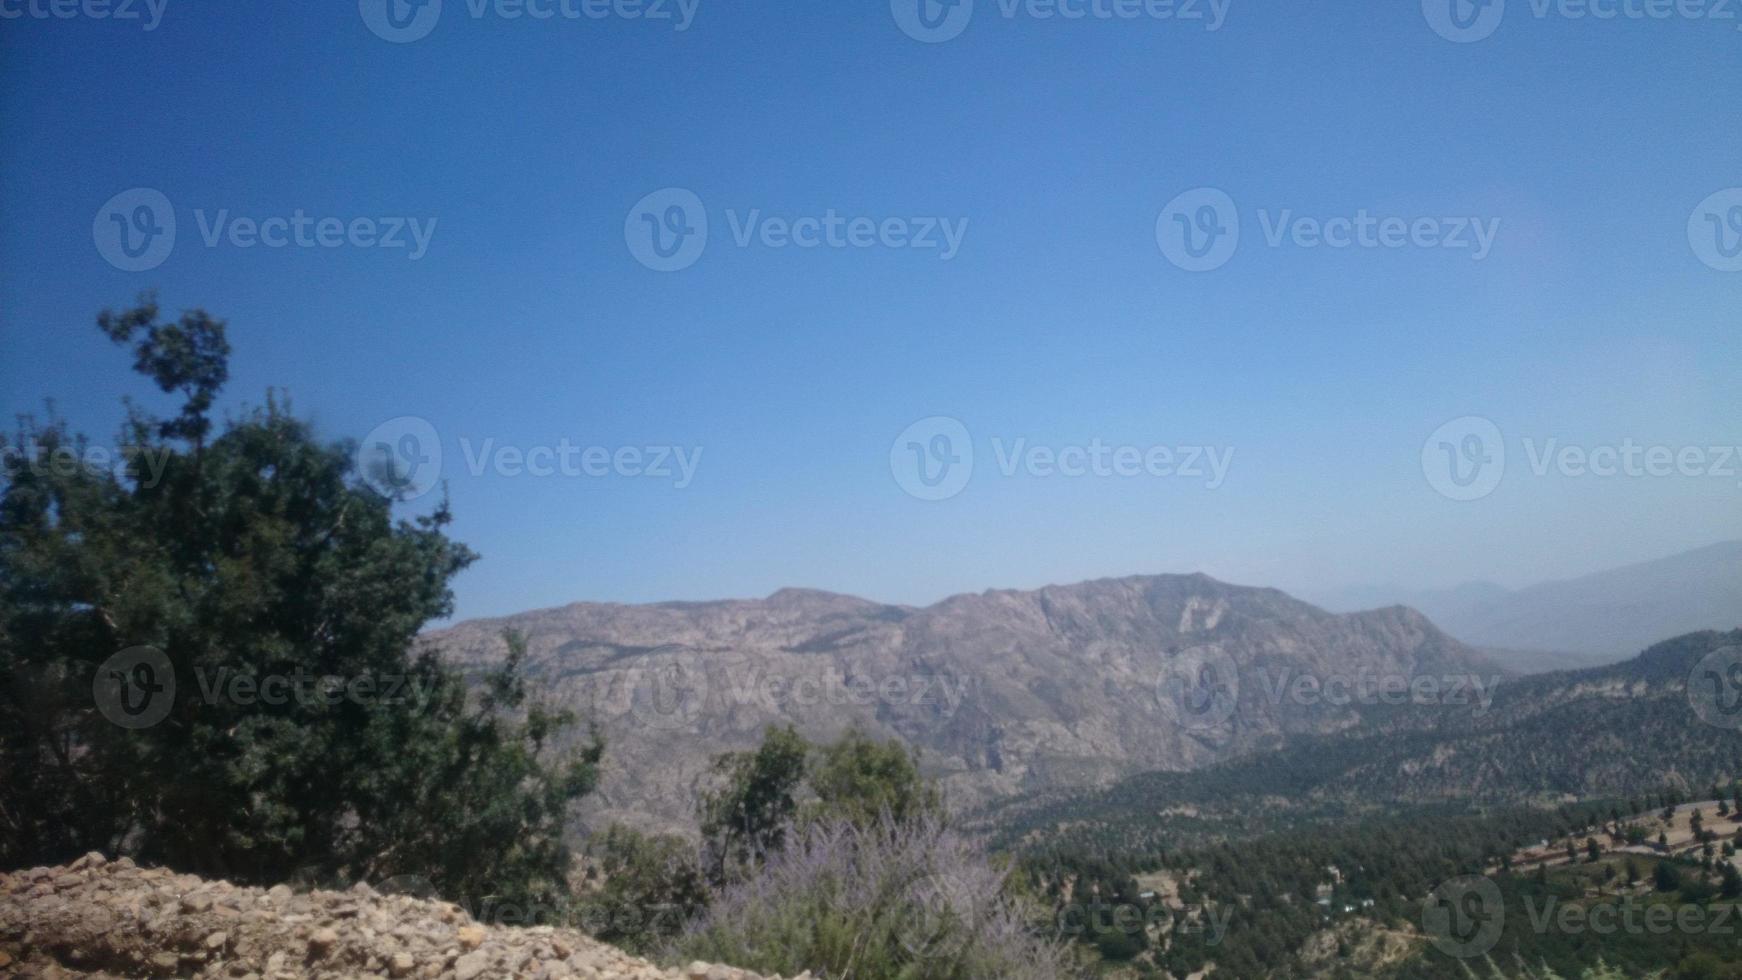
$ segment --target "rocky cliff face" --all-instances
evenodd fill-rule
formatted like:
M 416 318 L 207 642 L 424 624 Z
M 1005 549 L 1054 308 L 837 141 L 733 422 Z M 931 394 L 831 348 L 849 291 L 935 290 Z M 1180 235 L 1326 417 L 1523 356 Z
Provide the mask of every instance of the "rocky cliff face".
M 941 778 L 954 804 L 970 805 L 1022 791 L 1101 784 L 1135 771 L 1196 768 L 1272 743 L 1282 734 L 1330 731 L 1356 723 L 1361 701 L 1299 692 L 1299 682 L 1400 680 L 1494 671 L 1493 666 L 1407 608 L 1335 616 L 1274 590 L 1235 586 L 1193 575 L 1126 578 L 1059 587 L 956 596 L 926 608 L 891 606 L 834 594 L 787 589 L 762 600 L 646 605 L 583 604 L 458 625 L 426 637 L 444 655 L 473 669 L 489 666 L 506 653 L 501 631 L 512 628 L 527 636 L 530 669 L 550 695 L 600 725 L 608 741 L 607 773 L 583 816 L 591 825 L 614 819 L 683 829 L 712 754 L 754 745 L 768 724 L 791 722 L 812 738 L 829 738 L 852 726 L 918 747 L 924 767 Z
M 666 971 L 568 929 L 483 926 L 454 904 L 379 894 L 362 885 L 345 892 L 294 893 L 285 885 L 263 890 L 137 867 L 126 858 L 111 863 L 94 853 L 64 868 L 39 868 L 0 876 L 0 976 L 57 977 L 222 977 L 273 980 L 370 977 L 457 980 L 508 976 L 558 980 L 759 980 L 743 971 L 697 963 L 680 970 Z

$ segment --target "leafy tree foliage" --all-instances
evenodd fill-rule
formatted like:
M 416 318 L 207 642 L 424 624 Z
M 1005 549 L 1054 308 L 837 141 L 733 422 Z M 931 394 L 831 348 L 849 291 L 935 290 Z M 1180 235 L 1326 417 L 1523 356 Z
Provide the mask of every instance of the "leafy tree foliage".
M 701 801 L 702 833 L 714 851 L 715 876 L 722 879 L 730 867 L 750 866 L 783 846 L 785 835 L 797 812 L 796 792 L 805 775 L 810 744 L 791 727 L 771 727 L 756 751 L 725 754 L 715 759 L 714 771 L 724 784 L 704 795 Z
M 861 826 L 870 826 L 887 815 L 900 824 L 926 816 L 941 816 L 943 808 L 938 789 L 921 775 L 916 754 L 895 742 L 880 743 L 855 730 L 817 751 L 809 773 L 809 783 L 817 797 L 816 816 L 825 819 L 839 819 Z
M 60 421 L 21 420 L 0 490 L 0 786 L 0 865 L 52 862 L 92 849 L 249 882 L 275 882 L 299 873 L 334 878 L 428 877 L 449 898 L 540 894 L 564 889 L 570 859 L 560 834 L 569 803 L 594 786 L 598 740 L 562 759 L 546 748 L 574 719 L 531 700 L 519 673 L 524 648 L 515 640 L 502 668 L 473 686 L 416 644 L 422 624 L 451 614 L 450 581 L 477 556 L 446 536 L 447 506 L 407 521 L 358 478 L 350 445 L 324 443 L 275 398 L 218 428 L 209 413 L 228 376 L 226 325 L 198 310 L 166 323 L 149 294 L 130 310 L 103 313 L 98 325 L 114 342 L 132 345 L 136 370 L 183 401 L 176 415 L 160 420 L 131 405 L 120 435 L 126 462 L 108 467 Z M 156 709 L 116 716 L 115 704 Z

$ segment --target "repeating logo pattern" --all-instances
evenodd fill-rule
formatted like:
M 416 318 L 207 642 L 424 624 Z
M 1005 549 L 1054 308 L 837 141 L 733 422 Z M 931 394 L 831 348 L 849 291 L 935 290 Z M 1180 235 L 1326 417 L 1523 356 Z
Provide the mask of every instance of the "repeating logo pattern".
M 122 728 L 135 730 L 153 727 L 167 717 L 175 701 L 177 687 L 175 673 L 167 656 L 158 648 L 147 646 L 134 646 L 116 653 L 101 664 L 93 678 L 93 697 L 100 714 L 112 723 Z
M 1156 685 L 1156 698 L 1162 712 L 1177 727 L 1190 731 L 1200 731 L 1218 728 L 1230 720 L 1238 708 L 1241 685 L 1239 666 L 1233 657 L 1219 646 L 1207 645 L 1188 649 L 1170 656 L 1164 664 Z
M 174 249 L 177 231 L 175 212 L 171 202 L 162 192 L 148 188 L 133 188 L 113 196 L 99 209 L 93 222 L 93 240 L 100 255 L 115 268 L 128 272 L 150 271 L 163 264 Z
M 1468 874 L 1442 882 L 1424 900 L 1422 926 L 1435 948 L 1446 955 L 1462 959 L 1485 955 L 1495 947 L 1504 932 L 1504 902 L 1498 886 L 1487 877 Z
M 1155 232 L 1157 242 L 1164 256 L 1174 265 L 1188 272 L 1206 272 L 1220 268 L 1234 256 L 1240 241 L 1240 216 L 1234 200 L 1226 193 L 1216 188 L 1202 187 L 1179 194 L 1163 208 L 1156 221 Z
M 1505 16 L 1506 0 L 1422 0 L 1422 11 L 1431 28 L 1443 38 L 1456 43 L 1472 43 L 1486 39 L 1496 32 Z
M 700 259 L 708 241 L 708 215 L 697 194 L 682 188 L 665 188 L 645 196 L 631 209 L 624 226 L 625 239 L 631 254 L 644 266 L 659 272 L 676 272 L 692 266 Z
M 416 499 L 430 492 L 439 482 L 442 470 L 442 444 L 434 426 L 426 420 L 416 416 L 402 416 L 377 425 L 360 443 L 356 452 L 356 469 L 366 484 L 385 497 L 400 501 Z
M 359 0 L 359 11 L 369 30 L 382 39 L 392 43 L 411 43 L 427 37 L 435 28 L 441 17 L 443 0 Z
M 1687 229 L 1690 246 L 1703 263 L 1715 270 L 1723 272 L 1742 272 L 1742 188 L 1733 188 L 1717 192 L 1706 198 L 1690 215 Z
M 940 43 L 954 39 L 964 32 L 972 18 L 974 10 L 974 0 L 890 0 L 891 11 L 898 26 L 911 38 L 926 43 Z
M 1472 501 L 1489 496 L 1501 484 L 1506 466 L 1505 441 L 1497 425 L 1484 417 L 1466 416 L 1446 423 L 1434 432 L 1423 445 L 1421 452 L 1422 471 L 1430 485 L 1443 496 L 1456 501 Z
M 614 672 L 593 689 L 594 716 L 621 720 L 636 727 L 656 731 L 678 731 L 688 729 L 700 723 L 709 705 L 712 683 L 705 665 L 686 662 L 676 658 L 662 658 L 656 661 Z
M 951 417 L 936 416 L 916 421 L 901 433 L 891 445 L 889 457 L 892 475 L 903 491 L 918 499 L 930 501 L 946 500 L 962 492 L 972 477 L 974 462 L 974 453 L 970 434 L 963 423 Z
M 1742 646 L 1726 646 L 1710 652 L 1699 661 L 1690 673 L 1687 683 L 1687 695 L 1696 716 L 1709 725 L 1730 730 L 1742 730 Z

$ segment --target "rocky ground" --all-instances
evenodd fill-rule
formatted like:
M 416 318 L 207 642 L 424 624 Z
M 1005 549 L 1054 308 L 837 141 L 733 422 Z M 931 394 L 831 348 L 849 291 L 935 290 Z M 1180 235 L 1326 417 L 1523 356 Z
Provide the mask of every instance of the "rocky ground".
M 126 858 L 111 862 L 94 853 L 66 866 L 0 874 L 0 977 L 221 977 L 250 980 L 310 977 L 372 977 L 432 980 L 520 977 L 542 980 L 762 980 L 744 971 L 698 963 L 677 971 L 663 969 L 572 930 L 544 927 L 516 928 L 479 925 L 458 905 L 378 893 L 362 885 L 345 892 L 295 892 L 285 885 L 263 890 L 136 866 Z

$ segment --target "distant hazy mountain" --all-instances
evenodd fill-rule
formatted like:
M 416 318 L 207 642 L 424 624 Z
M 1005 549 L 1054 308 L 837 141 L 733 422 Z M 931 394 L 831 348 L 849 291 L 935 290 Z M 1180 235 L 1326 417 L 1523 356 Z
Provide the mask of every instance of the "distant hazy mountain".
M 1553 669 L 1627 657 L 1665 637 L 1698 631 L 1730 629 L 1742 624 L 1742 541 L 1719 544 L 1659 560 L 1511 591 L 1490 583 L 1473 583 L 1447 591 L 1425 592 L 1366 587 L 1314 596 L 1329 608 L 1348 610 L 1400 603 L 1420 610 L 1443 629 L 1467 643 L 1489 650 L 1501 661 L 1519 669 Z
M 1494 666 L 1413 611 L 1399 607 L 1348 615 L 1333 614 L 1271 589 L 1240 587 L 1193 574 L 1104 580 L 1068 586 L 956 596 L 922 610 L 813 591 L 785 590 L 761 600 L 645 605 L 584 604 L 453 626 L 426 639 L 463 666 L 484 667 L 504 655 L 503 629 L 518 629 L 529 640 L 529 667 L 546 692 L 600 726 L 608 742 L 607 770 L 583 817 L 686 825 L 711 755 L 757 744 L 766 725 L 791 722 L 812 738 L 830 738 L 852 725 L 914 745 L 955 802 L 964 806 L 1030 790 L 1097 785 L 1140 771 L 1190 769 L 1275 743 L 1288 734 L 1339 731 L 1360 721 L 1357 707 L 1335 697 L 1280 696 L 1277 688 L 1301 678 L 1409 678 L 1494 673 Z
M 1716 652 L 1742 647 L 1742 630 L 1697 633 L 1662 642 L 1619 664 L 1505 680 L 1484 708 L 1434 714 L 1408 710 L 1372 713 L 1360 726 L 1333 734 L 1293 736 L 1277 751 L 1256 753 L 1199 771 L 1139 774 L 1102 789 L 1076 794 L 1037 794 L 989 811 L 988 822 L 1001 829 L 1007 842 L 1068 842 L 1133 851 L 1179 847 L 1184 840 L 1287 826 L 1293 810 L 1316 820 L 1410 805 L 1537 804 L 1632 794 L 1672 786 L 1693 794 L 1732 780 L 1742 751 L 1742 722 L 1726 716 L 1734 693 L 1723 669 L 1735 659 L 1706 660 Z

